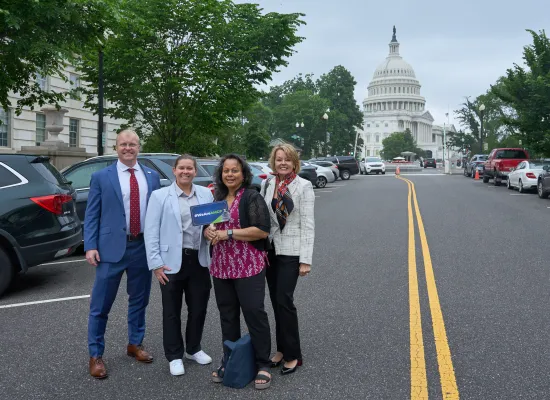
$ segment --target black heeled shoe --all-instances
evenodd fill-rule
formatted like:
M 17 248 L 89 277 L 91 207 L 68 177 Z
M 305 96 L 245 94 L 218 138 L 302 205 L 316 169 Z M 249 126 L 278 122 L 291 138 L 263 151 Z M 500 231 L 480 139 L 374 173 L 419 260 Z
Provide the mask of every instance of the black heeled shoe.
M 272 361 L 271 362 L 271 368 L 276 368 L 280 366 L 281 366 L 281 364 L 285 361 L 282 359 L 276 362 Z
M 293 368 L 288 368 L 283 365 L 281 372 L 282 375 L 289 374 L 296 372 L 297 368 L 301 366 L 302 366 L 303 362 L 301 359 L 298 359 L 296 366 L 292 367 Z

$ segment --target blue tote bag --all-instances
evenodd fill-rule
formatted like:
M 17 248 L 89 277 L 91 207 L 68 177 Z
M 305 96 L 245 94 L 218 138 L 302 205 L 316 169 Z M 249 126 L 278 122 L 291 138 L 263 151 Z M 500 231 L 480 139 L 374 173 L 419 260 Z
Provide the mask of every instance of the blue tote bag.
M 237 341 L 233 342 L 228 340 L 224 341 L 225 353 L 225 369 L 223 377 L 223 385 L 234 388 L 242 388 L 248 385 L 251 381 L 255 379 L 256 374 L 255 355 L 251 340 L 250 335 L 246 334 Z

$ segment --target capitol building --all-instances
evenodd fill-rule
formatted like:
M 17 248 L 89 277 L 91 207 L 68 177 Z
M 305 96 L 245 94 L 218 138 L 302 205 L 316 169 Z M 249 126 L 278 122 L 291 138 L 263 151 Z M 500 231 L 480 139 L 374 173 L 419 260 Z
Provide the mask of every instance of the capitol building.
M 399 51 L 400 44 L 397 40 L 395 26 L 392 39 L 389 45 L 389 53 L 385 60 L 378 66 L 368 87 L 367 96 L 363 102 L 364 116 L 363 130 L 358 131 L 364 141 L 363 156 L 379 156 L 383 148 L 381 141 L 396 132 L 403 132 L 408 128 L 415 139 L 418 147 L 426 151 L 426 157 L 443 158 L 443 126 L 434 125 L 434 119 L 425 106 L 426 100 L 420 93 L 421 86 L 411 65 L 402 58 Z M 444 128 L 451 133 L 456 132 L 455 128 L 451 125 Z

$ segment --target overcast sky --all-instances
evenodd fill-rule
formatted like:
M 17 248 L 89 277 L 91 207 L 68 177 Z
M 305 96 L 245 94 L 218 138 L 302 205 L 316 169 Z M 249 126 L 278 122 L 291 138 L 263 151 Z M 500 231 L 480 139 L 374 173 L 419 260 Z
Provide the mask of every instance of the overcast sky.
M 262 0 L 252 1 L 236 0 L 259 4 L 267 12 L 293 13 L 300 12 L 305 14 L 304 20 L 307 24 L 300 29 L 299 35 L 305 37 L 304 41 L 296 47 L 297 52 L 289 60 L 289 65 L 274 76 L 272 84 L 279 84 L 299 74 L 313 73 L 316 78 L 338 65 L 342 65 L 349 70 L 357 82 L 355 97 L 361 109 L 366 90 L 376 68 L 388 54 L 393 25 L 396 26 L 401 56 L 412 66 L 421 85 L 421 93 L 427 101 L 426 107 L 434 116 L 436 124 L 443 124 L 448 109 L 453 124 L 453 110 L 463 102 L 465 96 L 476 96 L 483 93 L 515 63 L 523 63 L 522 54 L 523 46 L 531 43 L 531 35 L 524 29 L 540 30 L 545 29 L 550 36 L 550 0 L 524 0 L 516 2 L 497 0 L 464 0 L 460 1 L 432 0 Z

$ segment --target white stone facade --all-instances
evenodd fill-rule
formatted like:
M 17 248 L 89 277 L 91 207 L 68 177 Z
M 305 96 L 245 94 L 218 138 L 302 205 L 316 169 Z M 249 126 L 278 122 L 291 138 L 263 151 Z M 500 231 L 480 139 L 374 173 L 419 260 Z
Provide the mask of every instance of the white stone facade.
M 382 140 L 395 132 L 403 132 L 408 128 L 416 141 L 419 148 L 425 150 L 435 158 L 441 158 L 443 154 L 443 127 L 433 126 L 434 118 L 425 108 L 426 99 L 420 94 L 421 84 L 416 78 L 414 70 L 399 54 L 399 43 L 396 38 L 395 28 L 389 47 L 389 54 L 382 64 L 378 66 L 368 87 L 367 96 L 363 102 L 364 116 L 364 126 L 361 132 L 364 142 L 363 156 L 378 156 L 383 149 Z M 453 126 L 445 128 L 454 131 Z
M 0 119 L 2 123 L 0 127 L 0 153 L 14 153 L 21 150 L 21 146 L 34 146 L 48 139 L 42 127 L 46 122 L 40 106 L 36 104 L 33 111 L 26 106 L 20 115 L 16 115 L 15 108 L 19 95 L 11 93 L 10 98 L 12 106 L 7 110 L 0 109 Z M 85 148 L 87 153 L 97 154 L 97 132 L 98 116 L 93 114 L 90 110 L 84 108 L 84 102 L 79 99 L 68 98 L 60 105 L 68 110 L 63 119 L 64 127 L 58 138 L 73 147 Z M 50 76 L 39 79 L 39 83 L 47 90 L 59 92 L 67 92 L 77 85 L 81 84 L 78 74 L 72 67 L 68 66 L 64 72 L 69 81 L 65 82 L 61 77 Z M 116 133 L 123 121 L 117 120 L 104 116 L 104 125 L 105 139 L 104 154 L 114 153 L 113 147 L 116 141 Z

